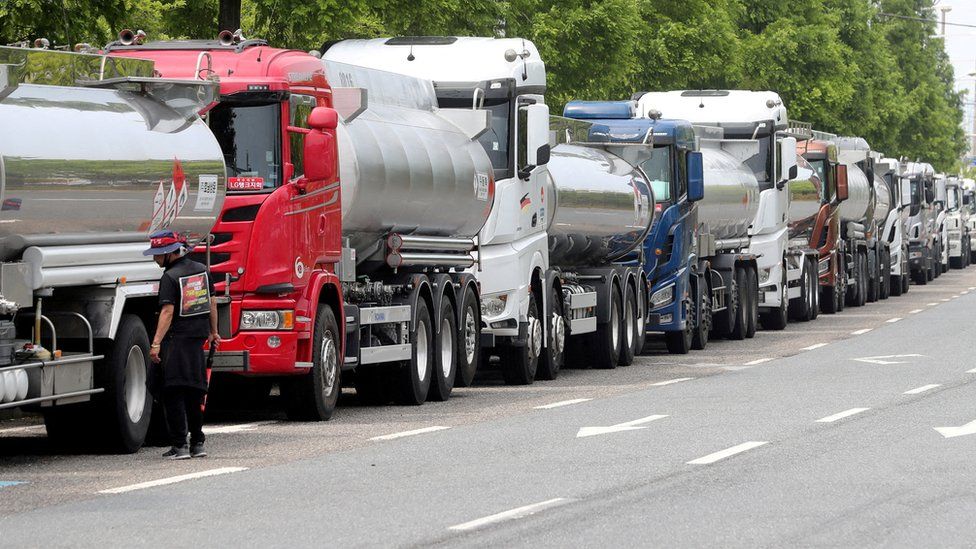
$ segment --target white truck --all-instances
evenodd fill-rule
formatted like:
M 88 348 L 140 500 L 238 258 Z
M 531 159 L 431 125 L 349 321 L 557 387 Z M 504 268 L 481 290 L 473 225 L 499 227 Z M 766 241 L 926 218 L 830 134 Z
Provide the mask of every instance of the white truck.
M 740 220 L 748 229 L 748 235 L 739 243 L 740 251 L 756 256 L 758 287 L 758 316 L 764 328 L 783 329 L 787 325 L 790 301 L 802 302 L 807 296 L 805 289 L 817 281 L 818 254 L 804 239 L 790 240 L 789 235 L 790 181 L 797 176 L 797 138 L 809 137 L 809 129 L 802 131 L 789 124 L 786 108 L 778 94 L 768 91 L 722 90 L 686 90 L 636 94 L 639 113 L 644 117 L 655 111 L 668 118 L 686 119 L 695 124 L 720 128 L 723 134 L 720 146 L 753 172 L 759 184 L 759 205 L 755 217 Z M 748 336 L 755 332 L 754 321 L 749 321 Z
M 187 235 L 190 246 L 204 240 L 220 213 L 225 193 L 225 165 L 219 144 L 199 115 L 216 98 L 216 84 L 208 80 L 185 81 L 154 78 L 152 61 L 120 60 L 94 55 L 0 47 L 0 188 L 3 204 L 0 219 L 0 409 L 20 408 L 43 413 L 49 437 L 59 442 L 89 444 L 130 453 L 142 446 L 152 417 L 152 397 L 147 391 L 150 328 L 155 325 L 160 267 L 143 255 L 148 233 L 166 227 Z
M 968 205 L 965 200 L 965 190 L 963 186 L 963 180 L 957 177 L 949 177 L 946 184 L 946 228 L 948 239 L 948 247 L 949 263 L 952 268 L 961 269 L 969 266 L 972 249 L 970 226 L 971 213 Z
M 882 236 L 887 241 L 890 260 L 889 281 L 890 295 L 899 296 L 909 291 L 910 283 L 910 274 L 908 264 L 908 239 L 906 235 L 907 225 L 911 204 L 911 191 L 909 182 L 901 177 L 901 165 L 898 160 L 878 154 L 875 157 L 875 175 L 883 180 L 889 189 L 891 205 L 883 225 Z

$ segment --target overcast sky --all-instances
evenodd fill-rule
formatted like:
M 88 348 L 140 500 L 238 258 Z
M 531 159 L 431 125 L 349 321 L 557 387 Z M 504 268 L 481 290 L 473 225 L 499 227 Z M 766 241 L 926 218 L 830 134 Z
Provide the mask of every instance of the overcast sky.
M 972 133 L 973 99 L 974 78 L 967 75 L 976 71 L 976 28 L 947 26 L 946 30 L 947 38 L 947 50 L 954 68 L 956 86 L 958 90 L 969 89 L 966 108 L 966 126 L 967 133 Z M 976 0 L 938 0 L 936 8 L 937 17 L 942 17 L 939 8 L 944 6 L 953 8 L 947 14 L 946 22 L 976 26 Z

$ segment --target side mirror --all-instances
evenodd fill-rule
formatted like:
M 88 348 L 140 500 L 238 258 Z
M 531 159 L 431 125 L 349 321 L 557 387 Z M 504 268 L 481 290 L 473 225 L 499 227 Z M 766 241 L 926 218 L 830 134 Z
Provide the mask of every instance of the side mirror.
M 338 121 L 338 116 L 336 110 L 326 107 L 315 107 L 308 117 L 308 124 L 312 129 L 305 135 L 303 152 L 304 176 L 298 180 L 299 192 L 304 192 L 305 185 L 310 181 L 330 181 L 335 177 L 337 164 L 337 157 L 335 131 Z
M 533 169 L 549 162 L 551 152 L 549 144 L 549 109 L 547 105 L 537 103 L 520 107 L 519 112 L 518 174 L 521 179 L 528 179 Z
M 843 201 L 847 200 L 849 196 L 848 177 L 848 173 L 847 166 L 843 164 L 838 164 L 834 166 L 835 174 L 835 178 L 837 185 L 837 196 L 839 201 Z
M 686 157 L 687 187 L 687 200 L 691 202 L 701 201 L 704 197 L 704 180 L 703 159 L 702 152 L 688 152 Z
M 797 146 L 797 140 L 792 137 L 783 138 L 779 141 L 780 157 L 780 167 L 778 181 L 783 182 L 792 180 L 796 178 L 798 173 L 796 148 Z

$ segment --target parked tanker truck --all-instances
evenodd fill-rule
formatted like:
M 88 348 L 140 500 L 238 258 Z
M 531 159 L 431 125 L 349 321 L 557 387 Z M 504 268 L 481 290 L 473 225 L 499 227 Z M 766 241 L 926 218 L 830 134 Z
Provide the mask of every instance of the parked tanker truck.
M 352 67 L 339 68 L 328 76 L 321 60 L 307 53 L 270 48 L 263 40 L 239 41 L 225 35 L 218 40 L 109 45 L 112 55 L 152 58 L 163 76 L 220 77 L 221 96 L 208 118 L 230 169 L 227 203 L 214 230 L 211 252 L 220 300 L 221 348 L 215 358 L 214 373 L 249 377 L 266 394 L 269 381 L 278 380 L 290 418 L 328 420 L 335 408 L 344 371 L 365 401 L 415 403 L 449 398 L 456 380 L 476 368 L 481 305 L 477 281 L 466 269 L 474 265 L 478 234 L 493 208 L 495 189 L 491 160 L 476 139 L 488 129 L 488 112 L 483 109 L 438 109 L 431 82 Z
M 883 157 L 883 155 L 878 154 L 875 161 L 875 175 L 881 177 L 889 191 L 891 206 L 883 226 L 882 237 L 889 243 L 890 265 L 888 287 L 890 295 L 899 296 L 909 291 L 910 281 L 908 262 L 908 240 L 906 236 L 906 230 L 911 200 L 910 187 L 906 180 L 901 177 L 901 167 L 897 159 Z
M 802 239 L 791 239 L 789 228 L 789 181 L 796 176 L 796 139 L 809 137 L 809 127 L 798 133 L 788 123 L 786 109 L 778 94 L 766 91 L 718 90 L 692 90 L 688 91 L 654 92 L 638 94 L 638 111 L 644 117 L 651 111 L 659 111 L 665 117 L 686 119 L 696 124 L 718 127 L 723 134 L 717 144 L 753 175 L 759 186 L 759 198 L 752 211 L 743 201 L 743 209 L 730 209 L 726 203 L 718 216 L 727 219 L 740 233 L 743 228 L 746 233 L 732 238 L 718 238 L 717 243 L 753 255 L 756 259 L 756 274 L 759 288 L 757 296 L 760 321 L 768 329 L 783 329 L 787 323 L 790 300 L 803 301 L 802 289 L 817 277 L 818 252 Z M 705 202 L 699 205 L 701 219 L 709 219 Z M 709 179 L 708 153 L 705 158 L 706 189 Z M 754 333 L 754 321 L 748 320 L 747 334 Z M 745 276 L 752 277 L 747 267 Z M 705 201 L 709 201 L 707 188 Z
M 818 269 L 820 311 L 831 315 L 842 310 L 845 304 L 846 282 L 840 211 L 841 203 L 848 198 L 847 166 L 839 162 L 836 145 L 830 140 L 835 136 L 821 132 L 812 131 L 813 138 L 798 142 L 798 152 L 817 174 L 820 184 L 821 214 L 823 221 L 818 217 L 809 238 L 810 246 L 817 248 L 819 256 Z
M 976 181 L 969 178 L 962 178 L 961 183 L 964 215 L 968 218 L 967 227 L 970 236 L 976 235 Z M 970 242 L 970 256 L 968 260 L 969 264 L 976 264 L 976 249 Z
M 528 40 L 467 37 L 424 37 L 342 41 L 327 45 L 323 60 L 409 75 L 433 81 L 439 107 L 484 107 L 491 110 L 492 129 L 479 140 L 493 162 L 496 193 L 489 220 L 479 235 L 478 265 L 470 270 L 482 285 L 482 342 L 485 356 L 497 356 L 506 383 L 529 384 L 536 378 L 551 379 L 557 376 L 567 345 L 586 349 L 585 364 L 600 368 L 614 368 L 619 362 L 629 363 L 639 343 L 639 332 L 630 328 L 641 322 L 644 312 L 641 269 L 618 265 L 618 260 L 640 245 L 653 219 L 651 195 L 644 180 L 628 161 L 601 157 L 608 152 L 602 144 L 588 144 L 585 132 L 570 139 L 572 146 L 557 153 L 551 148 L 548 109 L 544 102 L 545 66 L 535 46 Z
M 936 233 L 933 214 L 935 197 L 933 189 L 935 174 L 934 170 L 930 164 L 917 162 L 905 162 L 901 170 L 903 179 L 907 179 L 910 196 L 910 204 L 907 230 L 909 241 L 909 267 L 912 278 L 917 284 L 924 285 L 933 280 L 941 252 L 937 247 Z
M 969 229 L 970 211 L 964 199 L 963 181 L 957 177 L 950 177 L 946 184 L 946 227 L 948 239 L 948 251 L 950 266 L 957 269 L 962 269 L 969 266 L 972 249 L 971 234 Z
M 226 172 L 219 144 L 199 115 L 216 98 L 216 85 L 210 80 L 153 79 L 153 62 L 53 51 L 0 47 L 0 198 L 4 203 L 0 221 L 0 409 L 18 407 L 43 413 L 49 437 L 59 442 L 104 443 L 114 451 L 135 452 L 144 442 L 152 415 L 152 398 L 147 391 L 150 328 L 155 324 L 161 268 L 143 254 L 149 233 L 167 227 L 187 237 L 189 246 L 205 240 L 223 206 Z
M 948 176 L 943 173 L 938 173 L 935 177 L 933 187 L 935 198 L 931 212 L 934 218 L 933 225 L 936 232 L 936 236 L 938 255 L 938 262 L 935 273 L 935 278 L 948 271 L 949 267 L 948 234 L 947 223 L 947 186 Z

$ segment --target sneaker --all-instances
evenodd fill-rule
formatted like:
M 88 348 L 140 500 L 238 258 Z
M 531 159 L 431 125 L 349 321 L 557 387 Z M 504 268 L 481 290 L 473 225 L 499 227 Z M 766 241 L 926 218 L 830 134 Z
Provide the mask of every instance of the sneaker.
M 172 446 L 170 450 L 161 455 L 165 458 L 173 460 L 178 460 L 189 459 L 191 455 L 187 447 L 187 446 L 178 447 Z
M 207 453 L 204 448 L 204 443 L 195 443 L 190 446 L 190 455 L 194 458 L 207 457 Z

